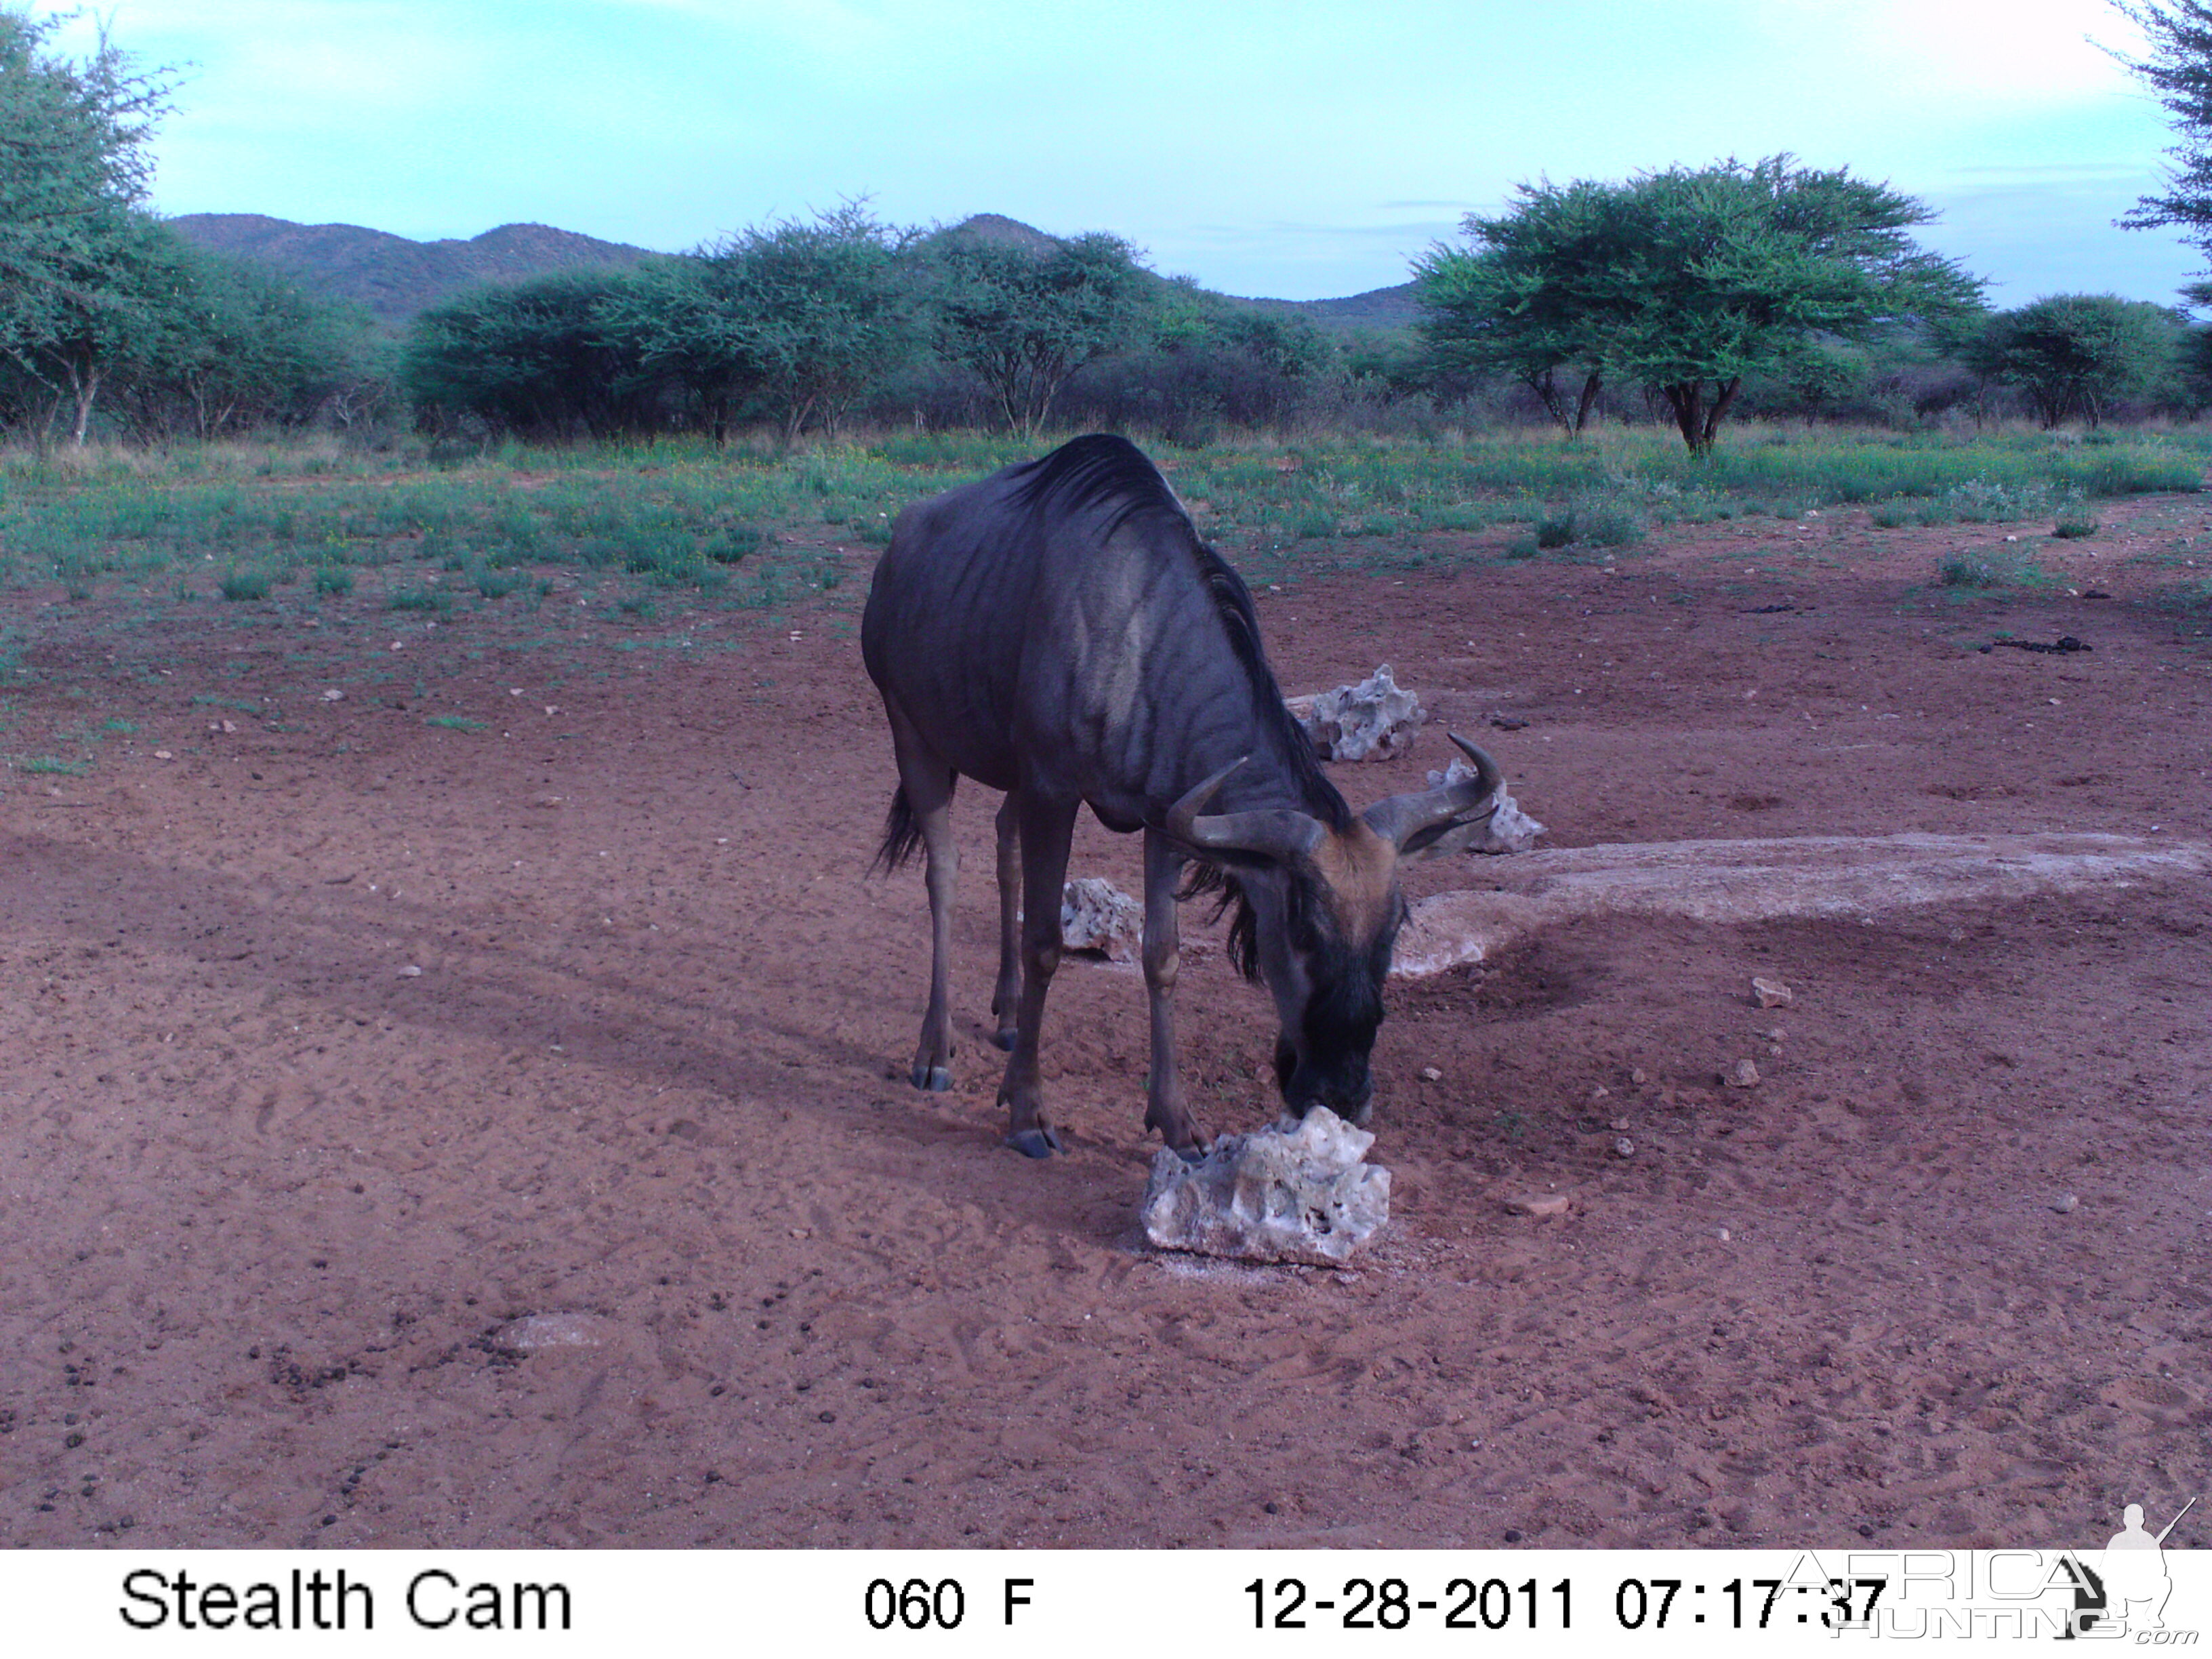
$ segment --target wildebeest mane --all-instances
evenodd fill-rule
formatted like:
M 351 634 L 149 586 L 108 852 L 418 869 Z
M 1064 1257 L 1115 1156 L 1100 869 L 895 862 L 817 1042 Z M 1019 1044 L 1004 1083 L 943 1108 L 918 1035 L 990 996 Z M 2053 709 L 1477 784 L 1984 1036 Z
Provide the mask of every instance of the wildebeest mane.
M 1292 775 L 1304 808 L 1340 833 L 1349 828 L 1352 816 L 1349 805 L 1322 771 L 1310 737 L 1290 714 L 1261 644 L 1255 606 L 1248 586 L 1238 574 L 1200 538 L 1186 511 L 1155 465 L 1128 440 L 1114 434 L 1091 434 L 1075 439 L 1028 466 L 1011 500 L 1034 513 L 1104 511 L 1103 538 L 1139 519 L 1158 524 L 1192 560 L 1235 655 L 1253 689 L 1257 717 L 1269 726 L 1276 749 Z

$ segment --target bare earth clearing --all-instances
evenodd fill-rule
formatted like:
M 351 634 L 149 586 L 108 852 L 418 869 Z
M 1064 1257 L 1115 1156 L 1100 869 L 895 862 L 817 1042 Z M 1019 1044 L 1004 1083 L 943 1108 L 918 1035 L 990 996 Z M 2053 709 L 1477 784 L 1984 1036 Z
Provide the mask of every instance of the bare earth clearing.
M 0 1541 L 15 1546 L 870 1546 L 2097 1544 L 2135 1500 L 2159 1523 L 2211 1481 L 2212 943 L 2202 876 L 2134 879 L 2068 894 L 1735 925 L 1650 914 L 1563 914 L 1488 963 L 1395 983 L 1377 1054 L 1376 1157 L 1396 1174 L 1392 1230 L 1355 1272 L 1247 1269 L 1146 1253 L 1131 1234 L 1145 1173 L 1143 990 L 1133 970 L 1071 960 L 1054 985 L 1044 1062 L 1072 1155 L 1035 1165 L 997 1145 L 988 791 L 964 799 L 959 1085 L 935 1097 L 905 1086 L 927 962 L 919 876 L 862 882 L 894 776 L 854 632 L 861 581 L 782 620 L 710 611 L 645 623 L 556 593 L 439 621 L 383 611 L 372 579 L 347 600 L 169 607 L 14 592 L 3 601 L 23 642 L 0 741 L 20 762 L 118 720 L 82 775 L 6 775 L 0 860 Z M 1874 532 L 1863 516 L 1666 530 L 1619 560 L 1343 576 L 1260 597 L 1285 686 L 1330 686 L 1389 661 L 1445 721 L 1491 746 L 1555 847 L 1757 837 L 2101 832 L 2178 843 L 2212 840 L 2203 623 L 2152 606 L 2150 552 L 2206 526 L 2201 501 L 2160 497 L 2106 509 L 2103 535 L 2037 550 L 2063 585 L 1990 599 L 1926 586 L 1939 556 L 2000 542 L 2002 528 Z M 1270 1017 L 1213 949 L 1187 957 L 1180 1006 L 1193 1099 L 1216 1132 L 1267 1120 Z M 1355 805 L 1409 787 L 1450 751 L 1434 726 L 1400 763 L 1336 769 Z M 1135 885 L 1137 846 L 1085 823 L 1073 869 Z M 1418 869 L 1417 896 L 1506 878 L 1465 858 Z M 574 1340 L 517 1352 L 492 1334 L 549 1313 Z M 1969 651 L 2002 629 L 2088 653 Z M 1794 987 L 1790 1007 L 1753 1006 L 1754 974 Z M 1571 1211 L 1538 1221 L 1509 1200 L 1558 1192 Z M 2202 1507 L 2168 1547 L 2203 1542 Z

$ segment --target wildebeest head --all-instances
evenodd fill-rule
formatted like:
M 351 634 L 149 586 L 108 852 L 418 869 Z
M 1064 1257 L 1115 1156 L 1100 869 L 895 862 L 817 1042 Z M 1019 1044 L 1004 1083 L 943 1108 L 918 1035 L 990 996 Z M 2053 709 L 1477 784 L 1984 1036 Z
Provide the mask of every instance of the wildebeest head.
M 1299 1116 L 1321 1103 L 1355 1123 L 1366 1121 L 1373 1091 L 1368 1063 L 1382 1013 L 1382 991 L 1406 908 L 1396 878 L 1400 861 L 1424 855 L 1458 826 L 1480 815 L 1504 780 L 1498 768 L 1482 750 L 1453 737 L 1477 769 L 1472 779 L 1378 802 L 1339 831 L 1301 811 L 1278 810 L 1206 816 L 1201 811 L 1242 761 L 1191 789 L 1170 811 L 1166 828 L 1204 861 L 1188 891 L 1217 885 L 1237 910 L 1229 940 L 1232 958 L 1245 975 L 1263 980 L 1274 997 L 1280 1023 L 1273 1063 L 1286 1108 Z

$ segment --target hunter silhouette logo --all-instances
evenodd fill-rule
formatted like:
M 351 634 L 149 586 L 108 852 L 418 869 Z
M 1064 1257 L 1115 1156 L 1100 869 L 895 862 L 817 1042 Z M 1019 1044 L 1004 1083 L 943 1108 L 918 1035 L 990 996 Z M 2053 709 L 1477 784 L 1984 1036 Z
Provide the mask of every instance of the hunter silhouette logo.
M 2162 1614 L 2172 1586 L 2163 1556 L 2163 1542 L 2197 1500 L 2194 1496 L 2164 1528 L 2154 1536 L 2144 1528 L 2142 1505 L 2129 1504 L 2123 1512 L 2123 1529 L 2108 1541 L 2102 1554 L 2101 1574 L 2110 1615 L 2121 1628 L 2146 1631 L 2164 1630 Z
M 2160 1532 L 2154 1535 L 2144 1528 L 2142 1506 L 2130 1504 L 2123 1510 L 2123 1529 L 2110 1539 L 2095 1563 L 2070 1553 L 2060 1561 L 2061 1571 L 2073 1586 L 2074 1607 L 2063 1640 L 2091 1633 L 2107 1638 L 2126 1633 L 2164 1632 L 2163 1613 L 2172 1587 L 2163 1554 L 2163 1543 L 2197 1501 L 2193 1496 Z

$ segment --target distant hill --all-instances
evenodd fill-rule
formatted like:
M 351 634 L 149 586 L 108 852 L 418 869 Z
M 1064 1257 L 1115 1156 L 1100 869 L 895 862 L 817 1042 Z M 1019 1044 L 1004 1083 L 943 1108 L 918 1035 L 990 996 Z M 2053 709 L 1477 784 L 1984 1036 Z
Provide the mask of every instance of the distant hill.
M 259 215 L 195 214 L 167 221 L 179 233 L 198 246 L 270 265 L 315 295 L 360 303 L 387 325 L 398 325 L 459 290 L 486 283 L 514 283 L 551 271 L 582 266 L 629 266 L 651 256 L 651 251 L 537 224 L 507 224 L 471 239 L 418 242 L 386 232 L 344 224 L 305 225 Z M 1407 283 L 1347 297 L 1303 301 L 1217 296 L 1231 305 L 1257 307 L 1296 314 L 1331 332 L 1411 326 L 1419 318 L 1413 283 Z M 980 213 L 939 233 L 1045 251 L 1054 244 L 1049 234 L 1006 216 Z
M 382 321 L 397 325 L 461 289 L 487 283 L 509 283 L 577 266 L 627 266 L 649 257 L 649 251 L 537 224 L 507 224 L 466 240 L 444 240 L 424 243 L 369 228 L 343 224 L 305 225 L 258 215 L 198 214 L 167 221 L 180 234 L 200 246 L 262 263 L 280 270 L 312 295 L 362 304 Z
M 1345 297 L 1300 301 L 1255 299 L 1242 302 L 1297 313 L 1317 326 L 1333 331 L 1411 327 L 1420 319 L 1416 283 L 1409 282 Z

